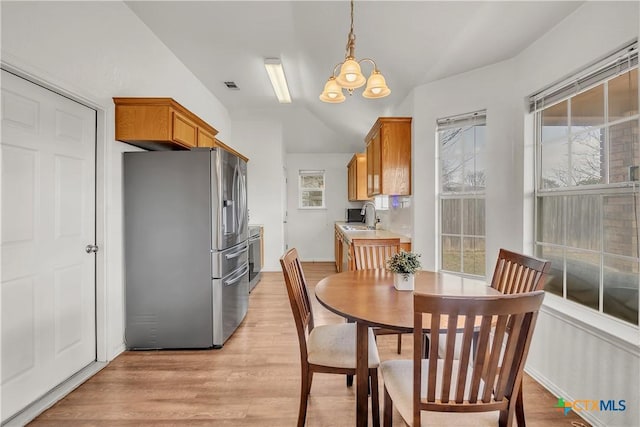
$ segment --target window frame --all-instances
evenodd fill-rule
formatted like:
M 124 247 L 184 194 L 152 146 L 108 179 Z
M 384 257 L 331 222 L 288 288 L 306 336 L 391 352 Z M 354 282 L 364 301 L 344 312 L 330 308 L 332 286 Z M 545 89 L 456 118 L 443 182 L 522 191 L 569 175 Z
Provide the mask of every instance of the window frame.
M 480 278 L 484 279 L 487 273 L 486 268 L 486 204 L 484 210 L 485 223 L 483 226 L 484 234 L 465 234 L 464 209 L 465 201 L 474 200 L 486 201 L 486 182 L 482 190 L 475 189 L 471 190 L 443 190 L 443 148 L 440 133 L 449 129 L 484 126 L 486 136 L 486 110 L 480 110 L 474 112 L 438 119 L 436 125 L 436 129 L 438 177 L 437 186 L 438 201 L 437 205 L 438 209 L 437 215 L 438 219 L 438 251 L 439 255 L 438 270 L 463 277 Z M 484 271 L 483 275 L 465 272 L 464 243 L 465 238 L 482 239 L 485 252 L 484 265 L 482 266 Z M 460 220 L 459 233 L 443 233 L 443 205 L 445 200 L 459 200 L 459 208 Z M 460 238 L 459 253 L 460 271 L 449 270 L 444 268 L 444 254 L 443 241 L 444 237 Z M 469 160 L 474 163 L 473 173 L 477 172 L 475 165 L 476 157 L 478 153 L 474 153 L 472 158 L 466 160 L 462 159 L 462 164 Z M 483 149 L 483 156 L 486 152 L 486 140 Z
M 640 325 L 640 314 L 636 323 L 605 312 L 605 288 L 606 260 L 629 261 L 640 265 L 640 251 L 635 255 L 618 253 L 607 251 L 605 227 L 607 197 L 624 195 L 633 196 L 633 203 L 638 204 L 638 193 L 640 193 L 640 181 L 627 180 L 620 182 L 611 182 L 610 153 L 612 140 L 610 131 L 614 126 L 627 123 L 640 128 L 640 112 L 624 117 L 610 121 L 609 110 L 609 82 L 614 79 L 635 69 L 640 84 L 640 70 L 638 66 L 637 42 L 608 57 L 605 65 L 591 66 L 569 78 L 565 82 L 553 85 L 556 89 L 544 91 L 530 97 L 530 111 L 533 116 L 534 144 L 534 203 L 533 240 L 535 254 L 542 257 L 545 249 L 558 250 L 562 258 L 562 294 L 547 292 L 548 304 L 560 312 L 571 313 L 581 319 L 589 319 L 588 324 L 613 333 L 626 341 L 637 342 Z M 603 85 L 604 118 L 602 124 L 594 125 L 592 129 L 602 129 L 600 174 L 601 184 L 576 184 L 573 178 L 567 186 L 551 188 L 543 186 L 542 131 L 542 112 L 546 109 L 567 101 L 567 139 L 569 160 L 568 175 L 572 179 L 571 155 L 571 146 L 576 136 L 588 131 L 583 129 L 572 133 L 571 101 L 577 96 Z M 576 196 L 592 196 L 597 200 L 599 212 L 598 249 L 571 246 L 567 239 L 569 222 L 567 215 L 570 199 Z M 597 309 L 568 297 L 567 262 L 571 258 L 566 253 L 579 253 L 597 255 L 599 259 L 598 266 L 598 296 Z M 547 197 L 561 197 L 560 207 L 562 230 L 562 243 L 546 242 L 541 234 L 541 205 Z M 571 83 L 580 80 L 591 82 L 577 91 L 570 88 Z M 638 298 L 640 301 L 640 272 L 629 272 L 638 276 Z M 636 231 L 640 240 L 640 221 L 636 217 Z M 634 149 L 640 149 L 640 142 L 637 137 L 633 141 Z M 625 65 L 615 70 L 611 64 L 621 64 Z M 559 97 L 557 93 L 563 93 L 565 97 Z M 550 141 L 560 141 L 561 137 Z M 617 55 L 618 59 L 610 60 Z
M 298 175 L 298 209 L 303 210 L 319 210 L 326 209 L 326 174 L 324 170 L 299 170 Z M 304 191 L 309 191 L 307 190 L 321 191 L 322 195 L 322 202 L 321 206 L 304 206 L 303 195 Z M 302 178 L 305 176 L 322 176 L 322 181 L 323 183 L 321 188 L 309 187 L 302 187 Z

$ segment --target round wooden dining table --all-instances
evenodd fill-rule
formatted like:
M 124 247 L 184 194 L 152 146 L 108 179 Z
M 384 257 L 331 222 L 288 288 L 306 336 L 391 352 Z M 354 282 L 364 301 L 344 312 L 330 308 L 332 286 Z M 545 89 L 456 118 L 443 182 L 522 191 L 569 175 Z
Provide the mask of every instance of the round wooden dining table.
M 321 280 L 315 287 L 316 298 L 326 309 L 357 323 L 356 346 L 356 425 L 364 427 L 368 425 L 368 365 L 367 357 L 368 351 L 368 328 L 374 326 L 406 332 L 413 331 L 413 293 L 449 296 L 479 296 L 502 295 L 498 291 L 490 287 L 483 281 L 440 272 L 420 271 L 416 273 L 414 291 L 397 291 L 393 284 L 393 274 L 385 270 L 380 270 L 366 270 L 348 271 L 331 275 Z M 425 315 L 425 325 L 429 319 Z M 430 332 L 425 327 L 423 332 Z

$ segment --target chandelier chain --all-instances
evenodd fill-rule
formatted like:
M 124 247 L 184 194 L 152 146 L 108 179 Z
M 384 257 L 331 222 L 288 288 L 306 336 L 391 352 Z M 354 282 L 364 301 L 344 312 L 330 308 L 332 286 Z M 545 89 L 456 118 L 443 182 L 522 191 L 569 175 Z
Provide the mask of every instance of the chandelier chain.
M 388 96 L 391 92 L 387 85 L 383 75 L 379 71 L 374 60 L 369 58 L 364 58 L 357 60 L 355 56 L 355 47 L 356 37 L 354 33 L 354 0 L 350 0 L 350 30 L 348 36 L 344 61 L 337 64 L 334 68 L 331 76 L 326 83 L 323 91 L 320 96 L 321 101 L 331 103 L 339 103 L 345 100 L 343 90 L 346 90 L 349 95 L 353 95 L 354 89 L 361 87 L 366 83 L 366 88 L 362 95 L 366 98 L 380 98 Z M 371 63 L 373 69 L 368 79 L 363 76 L 360 64 L 365 63 Z M 339 73 L 335 75 L 339 68 Z
M 351 21 L 350 32 L 353 33 L 354 27 L 354 2 L 355 1 L 351 0 Z

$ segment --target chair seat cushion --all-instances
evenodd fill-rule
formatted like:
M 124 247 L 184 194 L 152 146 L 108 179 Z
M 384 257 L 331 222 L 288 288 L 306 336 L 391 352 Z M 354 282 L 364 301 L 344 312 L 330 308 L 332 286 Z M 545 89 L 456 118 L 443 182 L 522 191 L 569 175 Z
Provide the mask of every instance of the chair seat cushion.
M 309 335 L 307 340 L 308 362 L 312 364 L 334 367 L 356 369 L 356 323 L 343 323 L 318 326 L 313 329 Z M 380 363 L 379 356 L 373 332 L 370 327 L 368 331 L 369 341 L 368 347 L 369 353 L 368 358 L 369 364 L 369 368 L 377 368 Z
M 413 405 L 412 401 L 413 373 L 413 360 L 389 360 L 381 363 L 380 369 L 385 387 L 392 399 L 394 405 L 407 424 L 411 427 L 413 417 L 412 413 Z M 462 413 L 450 412 L 423 411 L 421 418 L 421 426 L 444 426 L 448 425 L 463 426 L 488 426 L 495 427 L 498 423 L 499 411 Z M 422 387 L 421 396 L 426 397 L 428 364 L 428 360 L 422 360 Z M 440 376 L 437 378 L 436 391 L 441 388 Z M 442 369 L 444 360 L 438 360 L 438 371 Z M 458 361 L 454 361 L 453 372 L 457 372 L 458 366 Z M 453 377 L 451 383 L 456 383 Z M 467 382 L 471 380 L 469 374 Z

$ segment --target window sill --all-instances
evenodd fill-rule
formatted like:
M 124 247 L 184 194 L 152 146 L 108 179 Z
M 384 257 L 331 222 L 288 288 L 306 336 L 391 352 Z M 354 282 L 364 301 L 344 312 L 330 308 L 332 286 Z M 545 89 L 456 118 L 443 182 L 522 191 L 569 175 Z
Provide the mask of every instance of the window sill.
M 640 332 L 639 328 L 595 312 L 578 304 L 568 301 L 547 292 L 542 306 L 541 311 L 567 322 L 608 342 L 634 354 L 640 357 Z

